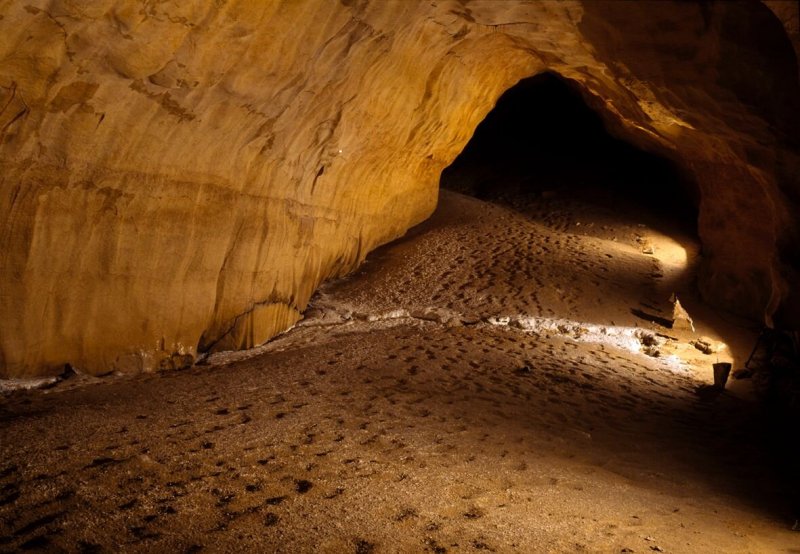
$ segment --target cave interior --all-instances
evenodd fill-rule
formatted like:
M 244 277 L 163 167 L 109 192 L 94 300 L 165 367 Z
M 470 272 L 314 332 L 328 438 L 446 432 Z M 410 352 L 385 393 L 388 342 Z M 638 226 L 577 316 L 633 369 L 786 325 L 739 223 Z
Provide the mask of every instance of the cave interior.
M 195 289 L 155 270 L 143 280 L 166 290 L 165 279 L 190 300 L 164 309 L 196 336 L 242 327 L 241 350 L 173 346 L 162 335 L 134 354 L 160 370 L 84 372 L 80 364 L 55 364 L 57 371 L 0 379 L 0 552 L 475 552 L 795 552 L 800 528 L 800 369 L 796 331 L 770 325 L 710 299 L 698 282 L 715 244 L 703 243 L 700 223 L 718 200 L 742 218 L 742 195 L 715 199 L 706 192 L 753 179 L 779 199 L 797 153 L 795 80 L 775 79 L 798 66 L 781 22 L 760 3 L 642 3 L 627 11 L 646 10 L 663 34 L 636 39 L 654 47 L 681 80 L 697 68 L 697 84 L 663 96 L 709 98 L 703 36 L 720 40 L 719 84 L 725 100 L 704 115 L 660 127 L 623 103 L 635 94 L 601 97 L 565 67 L 536 69 L 500 93 L 470 132 L 451 161 L 436 167 L 424 136 L 398 169 L 376 154 L 349 147 L 345 135 L 374 129 L 351 114 L 382 120 L 384 114 L 346 94 L 328 114 L 328 81 L 316 88 L 293 76 L 257 108 L 250 97 L 235 109 L 258 120 L 236 171 L 261 184 L 277 173 L 295 188 L 250 195 L 239 180 L 235 194 L 196 165 L 203 193 L 189 194 L 192 175 L 160 157 L 133 168 L 135 186 L 178 172 L 175 198 L 212 206 L 210 221 L 237 221 L 222 231 L 176 205 L 162 212 L 136 198 L 160 199 L 161 191 L 124 193 L 95 185 L 90 162 L 64 162 L 57 170 L 14 174 L 46 181 L 81 166 L 91 178 L 39 195 L 15 189 L 9 221 L 20 205 L 56 205 L 53 221 L 99 214 L 82 246 L 101 244 L 101 270 L 85 262 L 103 292 L 77 279 L 73 288 L 86 295 L 88 317 L 97 318 L 90 295 L 114 297 L 111 278 L 136 280 L 113 266 L 131 247 L 114 234 L 120 221 L 146 229 L 126 208 L 152 217 L 152 235 L 166 234 L 174 250 L 147 252 L 147 259 L 180 258 L 180 268 L 202 283 Z M 141 135 L 167 143 L 205 118 L 183 108 L 197 83 L 177 77 L 188 65 L 170 62 L 123 86 L 172 119 Z M 339 32 L 320 24 L 317 54 L 341 81 L 359 82 L 328 49 L 346 35 L 343 59 L 354 60 L 362 41 L 382 42 L 380 10 L 401 7 L 373 3 L 372 12 L 346 16 Z M 745 138 L 724 144 L 731 166 L 648 137 L 666 129 L 702 145 L 719 145 L 712 133 L 721 106 L 741 106 L 729 127 Z M 434 106 L 417 127 L 435 134 L 441 105 L 469 114 L 476 105 L 447 102 L 447 74 L 485 90 L 444 62 L 417 87 Z M 592 21 L 628 22 L 616 3 L 588 3 L 582 31 L 601 47 L 625 42 Z M 468 2 L 439 3 L 453 8 L 431 24 L 456 42 L 479 32 Z M 416 225 L 381 228 L 391 218 L 370 187 L 385 169 L 418 196 L 396 196 L 384 203 Z M 52 114 L 96 114 L 88 103 L 98 87 L 79 83 L 44 103 Z M 16 125 L 40 108 L 1 82 L 16 116 L 3 119 L 0 146 L 21 144 Z M 510 53 L 500 34 L 533 24 L 487 15 L 480 34 L 488 51 Z M 62 234 L 15 228 L 4 236 L 30 238 L 31 252 L 3 259 L 39 271 L 33 248 Z M 773 50 L 779 69 L 750 77 L 730 59 Z M 199 85 L 241 97 L 252 76 Z M 297 136 L 268 109 L 296 101 Z M 137 74 L 138 66 L 116 51 L 106 64 L 117 77 Z M 18 298 L 48 296 L 41 320 L 66 296 L 31 288 Z M 59 312 L 56 339 L 67 343 L 77 318 Z M 235 143 L 237 123 L 220 119 L 212 130 Z M 343 1 L 333 9 L 310 4 L 310 12 L 366 9 L 368 3 Z M 73 132 L 84 139 L 107 118 L 104 113 Z M 238 27 L 225 30 L 232 48 L 250 35 Z M 417 180 L 433 167 L 438 186 L 424 190 Z M 135 35 L 123 9 L 109 20 Z M 205 240 L 219 257 L 219 267 L 208 271 Z M 162 233 L 163 212 L 185 226 Z M 406 206 L 439 195 L 430 212 Z M 213 119 L 234 103 L 226 98 L 206 113 Z M 467 59 L 476 52 L 445 50 L 440 58 Z M 368 165 L 357 177 L 369 186 L 336 189 Z M 103 196 L 99 201 L 67 198 L 71 190 Z M 129 333 L 145 336 L 151 322 L 137 321 Z M 203 311 L 197 289 L 217 294 Z M 394 80 L 381 98 L 405 96 Z M 55 136 L 69 136 L 64 127 L 41 125 Z M 262 323 L 271 338 L 261 343 L 255 330 Z M 230 321 L 215 319 L 229 300 Z M 42 71 L 47 57 L 23 63 Z M 763 239 L 765 225 L 753 225 L 755 240 Z M 781 33 L 778 37 L 756 34 L 757 27 Z M 92 353 L 89 339 L 72 350 Z M 780 217 L 796 218 L 788 201 Z M 325 73 L 321 62 L 304 76 Z M 390 130 L 405 123 L 386 117 Z

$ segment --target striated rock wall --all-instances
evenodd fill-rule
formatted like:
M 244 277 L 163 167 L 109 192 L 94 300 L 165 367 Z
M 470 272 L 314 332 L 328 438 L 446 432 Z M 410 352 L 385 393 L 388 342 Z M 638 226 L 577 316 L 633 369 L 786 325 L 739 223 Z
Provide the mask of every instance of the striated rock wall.
M 700 229 L 706 261 L 700 285 L 708 298 L 722 306 L 772 323 L 800 326 L 798 211 L 800 192 L 797 149 L 798 98 L 797 61 L 781 23 L 765 5 L 750 3 L 607 3 L 437 0 L 422 2 L 196 0 L 191 2 L 5 0 L 0 9 L 0 376 L 37 375 L 57 371 L 67 362 L 91 373 L 148 370 L 185 365 L 200 351 L 249 347 L 264 341 L 297 322 L 312 292 L 323 280 L 352 271 L 371 249 L 400 235 L 430 214 L 436 204 L 439 172 L 454 159 L 499 96 L 520 79 L 552 70 L 574 81 L 614 134 L 676 160 L 701 188 Z

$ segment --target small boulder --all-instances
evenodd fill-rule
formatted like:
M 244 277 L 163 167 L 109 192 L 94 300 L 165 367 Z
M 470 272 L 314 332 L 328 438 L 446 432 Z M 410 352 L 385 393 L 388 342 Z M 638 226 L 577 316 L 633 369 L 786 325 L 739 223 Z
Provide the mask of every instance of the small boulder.
M 709 355 L 717 351 L 717 347 L 712 340 L 706 337 L 702 337 L 690 343 L 698 350 L 702 352 L 707 355 Z

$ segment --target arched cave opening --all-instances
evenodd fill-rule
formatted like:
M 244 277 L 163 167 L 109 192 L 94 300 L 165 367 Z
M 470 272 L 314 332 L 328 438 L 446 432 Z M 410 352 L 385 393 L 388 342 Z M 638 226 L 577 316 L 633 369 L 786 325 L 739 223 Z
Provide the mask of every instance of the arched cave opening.
M 701 253 L 697 230 L 699 192 L 696 184 L 678 162 L 614 136 L 602 116 L 589 105 L 577 83 L 550 71 L 521 80 L 505 92 L 480 124 L 460 154 L 441 174 L 440 187 L 510 209 L 560 235 L 552 239 L 556 251 L 544 246 L 536 271 L 548 274 L 537 281 L 541 289 L 555 288 L 556 293 L 539 303 L 537 316 L 569 318 L 573 321 L 603 323 L 610 321 L 629 326 L 648 324 L 665 333 L 673 327 L 674 297 L 698 310 L 706 310 L 694 283 Z M 742 342 L 729 352 L 735 362 L 746 347 Z M 550 241 L 539 235 L 521 240 Z
M 507 237 L 544 238 L 556 248 L 544 247 L 545 256 L 532 259 L 530 244 L 506 244 L 492 261 L 495 270 L 489 279 L 475 284 L 473 301 L 491 303 L 501 317 L 484 319 L 500 321 L 510 315 L 511 325 L 530 326 L 539 331 L 547 326 L 540 321 L 577 322 L 576 337 L 600 321 L 603 335 L 608 330 L 635 327 L 645 334 L 652 332 L 664 346 L 660 351 L 642 344 L 642 353 L 694 366 L 700 379 L 711 373 L 714 362 L 724 361 L 736 369 L 729 379 L 749 379 L 750 371 L 743 368 L 753 345 L 753 336 L 741 330 L 747 323 L 741 320 L 731 326 L 727 316 L 703 303 L 694 282 L 701 249 L 697 229 L 699 189 L 681 163 L 615 136 L 602 116 L 587 103 L 578 84 L 549 71 L 523 80 L 506 91 L 480 124 L 460 154 L 441 174 L 440 188 L 508 208 L 560 233 L 600 239 L 592 242 L 521 233 Z M 675 330 L 674 292 L 695 317 L 694 326 L 684 336 Z M 641 254 L 639 261 L 648 257 L 657 269 L 643 280 L 634 278 L 633 254 Z M 530 279 L 540 291 L 536 300 L 527 306 L 517 300 L 529 294 L 518 282 Z M 706 385 L 694 385 L 699 402 L 715 401 L 720 391 Z M 666 436 L 688 434 L 670 418 L 659 429 Z M 686 256 L 671 267 L 665 252 L 670 243 Z M 624 258 L 628 246 L 626 265 L 592 263 L 588 258 Z M 665 238 L 661 252 L 644 238 L 650 230 Z M 512 293 L 516 300 L 505 303 L 493 299 L 492 294 Z M 795 476 L 783 476 L 789 488 L 798 489 Z M 552 333 L 570 335 L 572 329 L 566 324 Z M 521 306 L 523 315 L 516 323 L 511 312 Z M 675 410 L 674 420 L 684 417 L 680 410 Z M 733 442 L 727 446 L 734 452 L 740 447 Z M 598 245 L 609 250 L 584 250 Z M 485 237 L 485 243 L 498 242 L 496 238 Z M 476 279 L 483 278 L 482 270 L 477 270 Z M 765 462 L 753 461 L 753 469 Z M 741 382 L 730 386 L 739 391 Z M 773 446 L 758 445 L 768 451 Z M 762 454 L 753 451 L 754 460 Z
M 676 163 L 662 156 L 644 150 L 609 133 L 600 115 L 587 105 L 576 83 L 550 71 L 522 80 L 502 95 L 494 108 L 477 127 L 473 136 L 456 160 L 442 172 L 441 187 L 487 200 L 516 205 L 527 199 L 564 193 L 597 204 L 618 206 L 621 201 L 673 222 L 692 235 L 696 235 L 698 192 L 694 184 Z

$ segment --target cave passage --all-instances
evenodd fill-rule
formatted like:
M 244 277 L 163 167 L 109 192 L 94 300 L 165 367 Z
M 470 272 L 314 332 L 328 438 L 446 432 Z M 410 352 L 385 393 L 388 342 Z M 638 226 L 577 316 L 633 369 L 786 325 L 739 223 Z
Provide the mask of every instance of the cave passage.
M 569 83 L 551 74 L 527 79 L 504 95 L 455 164 L 444 173 L 442 185 L 482 196 L 492 203 L 443 189 L 435 214 L 403 237 L 375 250 L 357 272 L 321 286 L 297 326 L 253 352 L 214 352 L 199 367 L 117 380 L 74 376 L 46 391 L 21 391 L 0 405 L 0 532 L 0 550 L 126 551 L 381 552 L 543 551 L 778 552 L 797 542 L 789 527 L 796 516 L 786 504 L 786 484 L 763 446 L 765 425 L 760 406 L 747 400 L 748 380 L 735 379 L 723 390 L 712 388 L 711 361 L 734 361 L 732 334 L 687 301 L 699 333 L 660 325 L 672 312 L 667 297 L 683 282 L 698 248 L 656 231 L 644 212 L 623 205 L 626 198 L 691 228 L 694 215 L 690 194 L 674 165 L 612 138 Z M 694 344 L 702 335 L 709 341 L 702 352 Z M 635 310 L 661 318 L 644 322 Z
M 695 186 L 672 161 L 640 149 L 629 143 L 614 137 L 608 132 L 600 116 L 589 107 L 583 99 L 576 84 L 553 73 L 547 72 L 522 80 L 502 95 L 494 108 L 479 125 L 463 151 L 441 176 L 441 187 L 492 201 L 513 201 L 513 197 L 548 194 L 554 191 L 581 197 L 595 203 L 616 202 L 621 199 L 641 206 L 645 211 L 668 217 L 695 236 L 698 200 Z
M 740 369 L 752 348 L 753 337 L 744 324 L 724 321 L 716 311 L 703 303 L 694 283 L 701 253 L 697 229 L 699 188 L 677 162 L 614 136 L 601 115 L 586 102 L 577 83 L 550 72 L 521 80 L 501 96 L 456 160 L 441 173 L 441 188 L 512 209 L 524 219 L 514 219 L 482 206 L 488 215 L 471 217 L 495 221 L 483 224 L 481 241 L 468 247 L 471 256 L 483 256 L 493 269 L 469 268 L 458 291 L 475 291 L 468 301 L 492 306 L 498 315 L 523 314 L 515 324 L 551 319 L 576 322 L 578 340 L 593 323 L 602 325 L 600 344 L 608 331 L 628 326 L 666 341 L 655 351 L 642 342 L 640 351 L 660 363 L 671 360 L 681 367 L 691 366 L 692 389 L 668 378 L 659 394 L 673 398 L 688 390 L 701 400 L 688 400 L 686 406 L 718 401 L 719 389 L 704 384 L 715 360 Z M 660 426 L 662 436 L 696 435 L 698 442 L 709 442 L 695 429 L 686 430 L 681 422 L 683 408 L 674 403 L 665 411 L 673 413 Z M 707 451 L 716 460 L 725 460 L 743 449 L 738 439 L 715 442 Z M 694 316 L 694 323 L 681 334 L 674 320 L 676 294 Z M 753 461 L 770 448 L 759 440 L 765 423 L 754 420 L 750 441 L 755 447 Z M 784 498 L 763 496 L 756 502 L 771 506 L 766 510 L 787 511 Z M 728 385 L 737 402 L 750 394 L 744 381 Z M 599 352 L 604 352 L 605 344 L 590 352 L 598 375 L 605 371 Z M 750 461 L 752 471 L 771 473 L 770 462 Z M 796 478 L 789 470 L 781 477 L 797 491 Z M 638 442 L 650 440 L 649 431 L 630 435 Z M 445 192 L 442 213 L 455 201 Z M 643 383 L 636 395 L 649 394 L 650 383 Z M 720 433 L 739 432 L 721 422 Z M 526 231 L 510 228 L 530 223 L 535 225 Z M 624 402 L 624 393 L 615 393 L 614 401 Z M 705 340 L 715 345 L 704 350 Z M 632 411 L 625 417 L 640 417 Z M 745 496 L 756 498 L 751 490 Z

